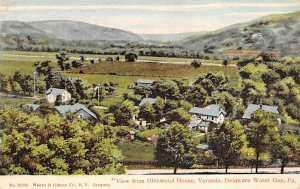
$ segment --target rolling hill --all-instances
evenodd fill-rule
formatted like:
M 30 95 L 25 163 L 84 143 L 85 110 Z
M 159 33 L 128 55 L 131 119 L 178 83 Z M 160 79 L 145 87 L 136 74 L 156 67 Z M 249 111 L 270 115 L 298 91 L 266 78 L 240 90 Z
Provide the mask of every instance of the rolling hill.
M 116 41 L 120 40 L 125 41 L 140 41 L 143 39 L 135 34 L 123 30 L 99 26 L 82 22 L 74 21 L 70 21 L 64 20 L 58 21 L 52 20 L 54 21 L 42 21 L 32 22 L 10 21 L 5 21 L 1 22 L 0 34 L 29 35 L 35 34 L 44 36 L 48 38 L 64 40 L 84 40 L 88 41 L 97 40 L 105 40 L 109 41 L 111 40 Z
M 208 32 L 204 34 L 196 35 L 186 38 L 179 42 L 179 44 L 187 48 L 198 51 L 223 52 L 227 50 L 247 50 L 270 51 L 279 51 L 284 54 L 293 55 L 300 55 L 300 11 L 293 13 L 267 16 L 250 22 L 233 25 L 212 32 Z

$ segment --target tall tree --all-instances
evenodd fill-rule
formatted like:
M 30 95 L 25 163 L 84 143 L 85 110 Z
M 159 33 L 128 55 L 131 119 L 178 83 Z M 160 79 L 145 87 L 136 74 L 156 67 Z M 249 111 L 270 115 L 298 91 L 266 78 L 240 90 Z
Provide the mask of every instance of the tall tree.
M 195 69 L 195 70 L 201 66 L 201 62 L 197 61 L 198 60 L 193 60 L 191 64 L 191 67 L 192 65 Z
M 297 136 L 287 133 L 286 134 L 282 134 L 278 139 L 271 143 L 269 150 L 271 153 L 273 159 L 279 159 L 281 162 L 281 174 L 284 174 L 284 167 L 290 162 L 288 161 L 294 160 L 296 159 L 296 155 L 300 152 L 300 144 Z
M 175 109 L 168 113 L 168 119 L 179 123 L 184 125 L 188 124 L 188 123 L 191 119 L 192 117 L 188 111 L 186 109 L 182 108 L 178 108 L 176 109 Z
M 239 121 L 228 120 L 223 124 L 214 128 L 210 134 L 208 142 L 210 149 L 212 149 L 213 153 L 218 159 L 219 163 L 222 163 L 225 167 L 225 173 L 227 173 L 228 167 L 235 164 L 241 157 L 242 151 L 242 149 L 247 147 L 247 138 L 243 127 L 240 123 Z
M 174 122 L 165 132 L 158 140 L 155 153 L 155 160 L 159 163 L 163 165 L 172 166 L 174 167 L 174 174 L 176 174 L 178 168 L 188 168 L 192 166 L 195 160 L 195 156 L 192 151 L 193 144 L 192 141 L 192 134 L 189 128 L 182 125 L 178 123 Z
M 151 104 L 147 102 L 141 109 L 139 113 L 139 117 L 140 117 L 147 121 L 147 122 L 154 123 L 155 121 L 155 110 Z
M 259 159 L 261 154 L 265 152 L 267 152 L 267 150 L 270 144 L 274 141 L 275 141 L 279 134 L 278 127 L 278 119 L 276 115 L 272 113 L 264 111 L 265 110 L 259 109 L 261 110 L 257 110 L 252 116 L 252 120 L 251 122 L 247 127 L 247 136 L 249 141 L 250 147 L 251 147 L 255 149 L 255 161 L 256 173 L 258 173 Z

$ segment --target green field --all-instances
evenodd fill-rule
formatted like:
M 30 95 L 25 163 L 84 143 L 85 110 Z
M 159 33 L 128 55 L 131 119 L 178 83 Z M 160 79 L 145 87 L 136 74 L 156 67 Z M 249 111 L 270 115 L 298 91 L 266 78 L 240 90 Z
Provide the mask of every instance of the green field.
M 18 57 L 27 58 L 39 58 L 50 59 L 55 59 L 55 54 L 57 54 L 57 52 L 39 52 L 19 51 L 4 51 L 2 54 L 7 58 L 9 57 L 13 57 L 13 55 L 17 55 Z M 140 56 L 139 55 L 138 60 L 145 61 L 174 62 L 186 62 L 190 63 L 191 62 L 195 59 L 191 58 L 186 58 L 166 57 L 154 57 L 144 56 Z M 119 56 L 121 60 L 125 59 L 123 55 L 104 55 L 88 54 L 69 53 L 68 55 L 72 58 L 70 59 L 79 58 L 81 54 L 82 55 L 87 59 L 91 58 L 96 59 L 105 59 L 108 57 L 113 57 L 114 59 L 118 56 Z M 209 63 L 220 64 L 224 61 L 222 60 L 212 60 L 200 59 L 196 59 L 197 60 L 203 63 Z M 236 61 L 230 61 L 230 64 L 236 64 Z M 28 56 L 30 57 L 25 57 Z
M 85 81 L 87 85 L 98 84 L 100 84 L 110 82 L 118 83 L 118 87 L 116 89 L 116 93 L 115 97 L 106 97 L 101 103 L 102 106 L 106 106 L 107 107 L 113 104 L 117 104 L 123 100 L 123 94 L 126 93 L 131 93 L 132 91 L 128 89 L 128 85 L 132 84 L 136 81 L 142 77 L 134 76 L 120 76 L 110 75 L 90 74 L 76 74 L 64 73 L 65 76 L 74 78 L 79 77 Z M 158 80 L 162 78 L 156 77 L 146 77 L 149 79 L 154 79 Z
M 76 69 L 70 71 L 74 73 L 79 73 L 80 69 L 85 73 L 94 73 L 107 74 L 112 73 L 120 75 L 131 75 L 147 77 L 186 77 L 190 78 L 191 77 L 195 77 L 203 73 L 212 72 L 217 72 L 222 71 L 233 78 L 235 78 L 237 74 L 237 68 L 231 67 L 227 67 L 205 66 L 201 66 L 200 68 L 196 69 L 190 65 L 182 64 L 161 64 L 157 63 L 135 62 L 101 62 L 93 65 L 86 66 Z
M 121 102 L 124 93 L 131 93 L 131 90 L 127 89 L 128 85 L 132 84 L 139 79 L 150 79 L 159 80 L 164 79 L 185 78 L 192 81 L 199 75 L 210 71 L 215 72 L 222 71 L 230 76 L 233 80 L 237 80 L 237 68 L 220 66 L 221 67 L 213 66 L 203 66 L 195 70 L 193 67 L 188 64 L 187 65 L 175 64 L 164 64 L 141 62 L 126 63 L 124 62 L 96 62 L 93 66 L 87 60 L 85 66 L 79 69 L 70 70 L 71 73 L 62 73 L 66 76 L 74 78 L 79 76 L 81 78 L 85 81 L 87 85 L 96 84 L 100 84 L 110 82 L 118 83 L 119 85 L 116 89 L 116 97 L 106 97 L 101 103 L 102 106 L 109 106 Z M 33 64 L 38 61 L 51 60 L 53 66 L 57 68 L 57 64 L 55 58 L 55 52 L 36 52 L 14 51 L 4 51 L 0 60 L 0 73 L 7 75 L 11 75 L 16 71 L 29 74 L 33 73 L 34 69 Z M 139 60 L 144 59 L 150 61 L 163 61 L 170 62 L 168 61 L 178 62 L 191 61 L 191 59 L 154 57 L 139 57 Z M 97 59 L 100 58 L 105 58 L 111 55 L 84 55 L 85 57 L 89 57 Z M 70 59 L 79 58 L 80 54 L 69 54 L 72 58 Z M 85 74 L 77 74 L 82 69 Z M 109 73 L 114 73 L 118 75 L 109 75 Z M 95 72 L 99 74 L 91 74 Z M 122 60 L 123 56 L 120 57 Z
M 9 98 L 3 97 L 1 97 L 0 100 L 0 108 L 1 108 L 7 105 L 11 107 L 13 107 L 18 108 L 20 105 L 25 104 L 29 104 L 34 102 L 34 100 L 32 99 L 27 99 L 13 98 L 7 97 Z
M 123 161 L 153 161 L 154 157 L 155 145 L 146 143 L 138 142 L 128 142 L 124 143 L 120 143 L 118 144 L 118 148 L 121 150 L 124 157 Z

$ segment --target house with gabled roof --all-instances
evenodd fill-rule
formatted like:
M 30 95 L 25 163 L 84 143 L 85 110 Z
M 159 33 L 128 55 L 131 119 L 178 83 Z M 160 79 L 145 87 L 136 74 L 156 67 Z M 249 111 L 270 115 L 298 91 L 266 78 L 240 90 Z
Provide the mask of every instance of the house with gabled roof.
M 48 103 L 52 103 L 51 104 L 56 102 L 58 96 L 61 96 L 61 101 L 63 102 L 67 102 L 71 100 L 71 94 L 65 89 L 54 88 L 50 88 L 46 91 L 45 95 L 46 93 L 46 99 Z
M 33 111 L 39 110 L 37 109 L 41 106 L 38 104 L 26 104 L 22 106 L 23 108 L 26 107 L 32 110 Z
M 95 113 L 94 113 L 83 105 L 78 103 L 77 104 L 71 105 L 65 105 L 55 106 L 56 111 L 60 114 L 62 115 L 66 115 L 69 112 L 75 114 L 81 119 L 97 119 L 97 117 Z
M 189 112 L 194 116 L 196 116 L 202 120 L 209 121 L 216 123 L 223 123 L 225 119 L 226 114 L 227 114 L 220 106 L 216 104 L 211 104 L 213 105 L 209 105 L 203 108 L 195 107 L 191 108 Z
M 157 99 L 153 98 L 145 98 L 140 102 L 139 106 L 141 109 L 144 105 L 145 106 L 146 103 L 150 103 L 148 104 L 153 105 L 156 103 Z
M 96 114 L 94 113 L 83 105 L 78 103 L 77 104 L 71 105 L 65 105 L 55 106 L 54 108 L 60 115 L 64 116 L 68 113 L 76 114 L 80 119 L 98 119 Z M 24 106 L 33 110 L 31 111 L 38 111 L 40 106 L 39 104 L 27 104 Z
M 261 109 L 267 112 L 273 113 L 278 115 L 278 121 L 280 125 L 281 123 L 281 119 L 279 113 L 279 107 L 277 106 L 273 106 L 258 104 L 249 104 L 247 107 L 247 108 L 243 115 L 242 119 L 246 121 L 251 121 L 252 117 L 252 116 L 257 110 Z

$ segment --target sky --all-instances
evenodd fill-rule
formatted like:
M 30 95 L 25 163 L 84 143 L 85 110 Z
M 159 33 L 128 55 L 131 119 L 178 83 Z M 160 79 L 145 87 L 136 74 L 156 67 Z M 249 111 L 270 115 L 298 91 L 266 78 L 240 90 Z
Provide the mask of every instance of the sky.
M 300 0 L 0 0 L 0 20 L 38 21 L 41 20 L 72 20 L 85 22 L 102 26 L 122 29 L 139 34 L 161 34 L 208 31 L 214 30 L 237 23 L 246 22 L 264 16 L 271 14 L 279 14 L 292 12 L 300 10 Z

